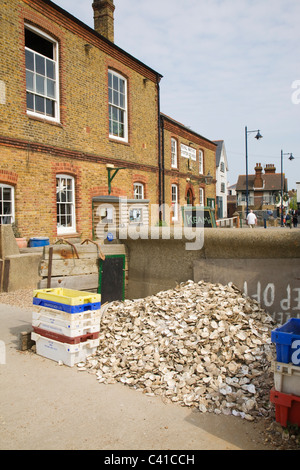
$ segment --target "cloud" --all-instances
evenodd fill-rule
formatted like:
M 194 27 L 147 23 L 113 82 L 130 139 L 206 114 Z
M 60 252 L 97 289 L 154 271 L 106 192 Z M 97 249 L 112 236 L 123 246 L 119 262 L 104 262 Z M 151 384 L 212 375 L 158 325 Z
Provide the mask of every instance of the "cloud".
M 115 0 L 115 41 L 117 45 L 164 76 L 161 85 L 161 95 L 162 111 L 211 139 L 224 139 L 229 160 L 231 182 L 235 182 L 243 166 L 244 142 L 244 126 L 261 128 L 264 138 L 253 152 L 265 153 L 266 157 L 280 155 L 281 147 L 285 147 L 296 156 L 300 154 L 299 130 L 300 106 L 291 102 L 293 81 L 300 80 L 300 63 L 299 58 L 300 30 L 299 26 L 300 10 L 300 0 L 218 0 L 133 0 Z M 93 28 L 92 0 L 56 0 L 58 4 Z M 296 179 L 300 182 L 300 158 L 296 158 L 288 175 L 291 179 L 291 186 L 295 186 Z

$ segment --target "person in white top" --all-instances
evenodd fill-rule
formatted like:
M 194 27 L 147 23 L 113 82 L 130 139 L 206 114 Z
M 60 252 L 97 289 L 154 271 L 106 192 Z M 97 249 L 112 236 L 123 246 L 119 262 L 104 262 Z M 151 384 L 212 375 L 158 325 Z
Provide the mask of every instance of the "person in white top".
M 250 228 L 254 228 L 257 223 L 257 218 L 254 212 L 252 211 L 254 210 L 250 210 L 250 212 L 248 214 L 247 219 L 247 223 Z

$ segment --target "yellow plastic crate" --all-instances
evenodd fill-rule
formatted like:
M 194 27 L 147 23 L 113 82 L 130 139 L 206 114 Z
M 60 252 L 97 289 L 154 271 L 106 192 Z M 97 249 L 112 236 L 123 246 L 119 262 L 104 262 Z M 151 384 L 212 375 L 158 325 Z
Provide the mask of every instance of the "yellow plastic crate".
M 47 289 L 33 290 L 33 296 L 37 298 L 65 304 L 74 306 L 86 304 L 93 304 L 101 302 L 101 295 L 92 293 L 75 290 L 64 288 L 51 288 Z

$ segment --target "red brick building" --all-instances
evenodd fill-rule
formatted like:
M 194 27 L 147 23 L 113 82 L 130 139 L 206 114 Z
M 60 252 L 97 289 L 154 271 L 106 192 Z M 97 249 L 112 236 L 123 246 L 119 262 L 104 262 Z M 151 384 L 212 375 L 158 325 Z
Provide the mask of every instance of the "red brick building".
M 165 118 L 167 137 L 164 142 L 160 106 L 160 74 L 114 44 L 114 1 L 95 0 L 91 7 L 94 11 L 95 29 L 89 27 L 49 0 L 11 0 L 0 4 L 1 24 L 0 117 L 0 224 L 16 222 L 23 237 L 48 236 L 52 242 L 61 237 L 91 237 L 98 220 L 109 214 L 103 210 L 103 203 L 118 206 L 121 196 L 131 203 L 127 215 L 134 222 L 142 223 L 148 221 L 151 204 L 172 203 L 172 184 L 176 181 L 180 187 L 180 203 L 187 199 L 187 194 L 191 194 L 195 203 L 199 202 L 199 188 L 202 183 L 196 170 L 191 179 L 197 184 L 187 191 L 186 180 L 190 174 L 189 167 L 172 168 L 163 158 L 170 158 L 171 134 L 177 139 L 171 119 Z M 177 126 L 183 143 L 188 146 L 190 139 L 197 153 L 204 146 L 204 167 L 215 175 L 214 145 L 193 133 L 194 141 L 181 126 Z M 213 186 L 209 190 L 214 198 Z M 135 211 L 135 204 L 141 205 Z

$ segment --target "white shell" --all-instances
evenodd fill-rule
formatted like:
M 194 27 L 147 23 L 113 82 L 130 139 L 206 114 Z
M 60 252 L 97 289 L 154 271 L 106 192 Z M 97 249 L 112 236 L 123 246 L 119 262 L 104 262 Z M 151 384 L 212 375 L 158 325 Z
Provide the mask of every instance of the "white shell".
M 100 345 L 96 353 L 77 365 L 80 370 L 95 374 L 98 383 L 113 383 L 120 382 L 143 392 L 149 396 L 160 395 L 165 403 L 172 402 L 191 407 L 195 407 L 202 413 L 213 412 L 217 414 L 234 415 L 250 421 L 269 412 L 267 407 L 269 391 L 272 386 L 272 377 L 270 373 L 274 347 L 270 340 L 270 334 L 275 325 L 272 318 L 252 299 L 245 296 L 232 284 L 225 285 L 188 281 L 179 285 L 175 289 L 157 293 L 144 299 L 128 300 L 121 302 L 111 302 L 103 313 L 101 320 Z

